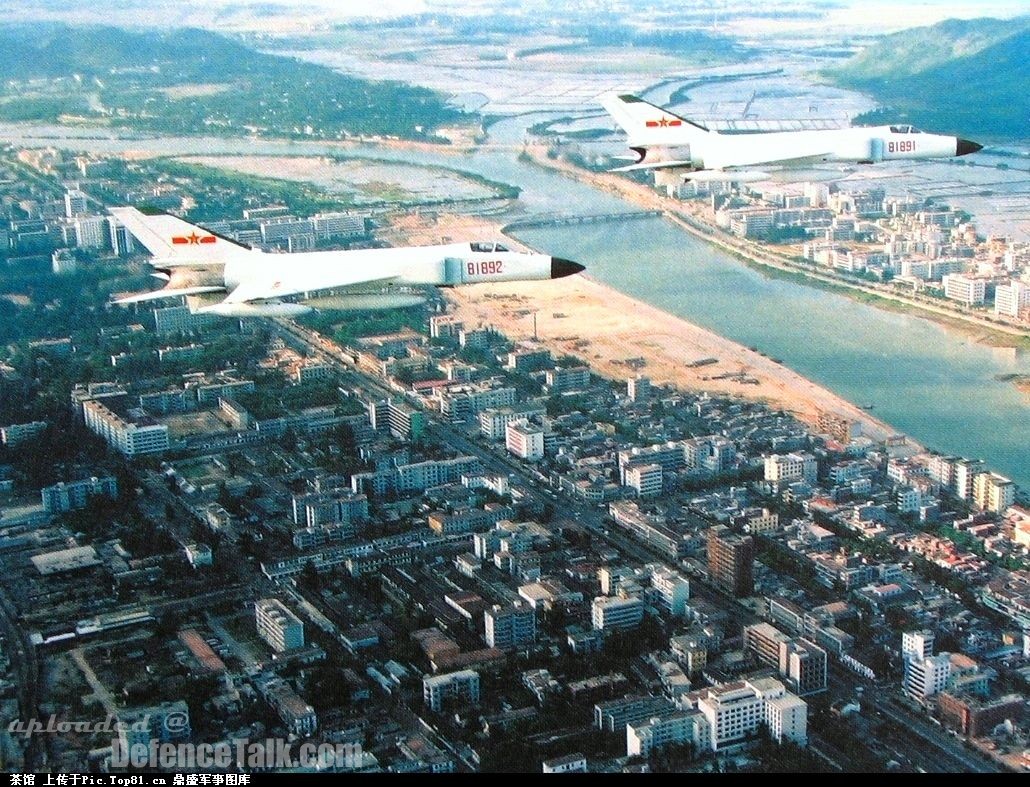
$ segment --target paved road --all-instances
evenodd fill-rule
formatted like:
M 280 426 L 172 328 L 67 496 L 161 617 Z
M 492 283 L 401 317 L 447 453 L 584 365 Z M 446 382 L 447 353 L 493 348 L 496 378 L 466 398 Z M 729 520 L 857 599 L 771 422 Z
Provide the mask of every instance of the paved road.
M 15 604 L 8 594 L 6 588 L 0 585 L 0 627 L 6 640 L 6 652 L 11 661 L 17 680 L 20 719 L 24 721 L 38 717 L 39 664 L 35 648 L 18 622 Z M 39 741 L 39 736 L 30 736 L 24 754 L 26 771 L 39 771 L 46 762 L 46 751 Z
M 893 690 L 873 687 L 866 690 L 862 703 L 869 703 L 905 731 L 905 737 L 911 744 L 910 750 L 920 752 L 930 757 L 932 766 L 943 766 L 946 772 L 1001 773 L 1006 771 L 996 762 L 966 748 L 960 741 L 931 722 L 925 717 L 896 704 Z
M 112 694 L 96 674 L 89 662 L 82 647 L 70 650 L 70 655 L 82 673 L 93 692 L 94 696 L 102 703 L 108 716 L 117 716 L 119 708 Z

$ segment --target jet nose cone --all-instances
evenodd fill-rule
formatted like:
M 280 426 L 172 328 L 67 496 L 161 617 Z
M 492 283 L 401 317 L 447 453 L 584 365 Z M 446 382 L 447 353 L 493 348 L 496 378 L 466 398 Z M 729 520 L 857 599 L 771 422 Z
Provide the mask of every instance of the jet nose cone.
M 551 270 L 551 279 L 561 278 L 579 273 L 585 270 L 585 266 L 563 258 L 552 257 Z
M 956 143 L 956 156 L 962 156 L 980 151 L 983 147 L 981 144 L 960 138 Z

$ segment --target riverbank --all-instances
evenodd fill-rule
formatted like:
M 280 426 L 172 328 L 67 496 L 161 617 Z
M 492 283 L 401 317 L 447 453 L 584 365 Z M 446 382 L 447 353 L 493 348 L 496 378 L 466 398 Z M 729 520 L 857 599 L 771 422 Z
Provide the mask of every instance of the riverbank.
M 445 292 L 454 315 L 468 326 L 492 325 L 514 341 L 536 340 L 557 355 L 576 355 L 597 373 L 613 379 L 625 379 L 639 373 L 650 377 L 655 383 L 757 401 L 791 413 L 813 427 L 824 410 L 861 424 L 861 433 L 879 442 L 897 431 L 865 411 L 770 358 L 583 275 L 557 281 L 503 283 L 456 288 Z M 475 237 L 497 237 L 501 228 L 480 218 L 464 216 L 416 217 L 400 217 L 382 234 L 393 243 L 431 244 Z M 512 246 L 521 247 L 513 238 Z
M 754 243 L 725 236 L 706 219 L 700 208 L 660 194 L 651 187 L 611 173 L 590 171 L 563 159 L 549 157 L 544 146 L 534 145 L 526 148 L 523 160 L 560 173 L 625 200 L 647 210 L 660 210 L 681 229 L 739 258 L 743 262 L 788 276 L 808 285 L 835 291 L 854 299 L 881 308 L 913 314 L 972 336 L 977 342 L 994 346 L 1008 346 L 1030 351 L 1030 328 L 992 323 L 976 315 L 968 315 L 950 308 L 946 305 L 919 301 L 901 294 L 883 290 L 792 262 L 775 251 Z

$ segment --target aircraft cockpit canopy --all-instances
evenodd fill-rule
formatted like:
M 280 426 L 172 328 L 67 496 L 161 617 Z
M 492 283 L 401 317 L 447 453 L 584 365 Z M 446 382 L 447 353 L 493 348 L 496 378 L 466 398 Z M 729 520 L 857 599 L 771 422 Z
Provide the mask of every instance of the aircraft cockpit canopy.
M 922 133 L 920 130 L 910 125 L 892 125 L 890 128 L 890 132 L 894 134 L 911 134 Z
M 470 242 L 470 248 L 472 252 L 485 253 L 492 253 L 509 252 L 508 248 L 501 244 L 492 242 Z

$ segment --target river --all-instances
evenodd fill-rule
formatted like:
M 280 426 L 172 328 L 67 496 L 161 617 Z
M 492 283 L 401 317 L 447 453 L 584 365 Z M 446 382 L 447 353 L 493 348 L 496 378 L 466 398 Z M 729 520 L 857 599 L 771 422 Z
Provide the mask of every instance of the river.
M 985 460 L 989 467 L 1030 490 L 1030 400 L 1011 383 L 995 379 L 996 374 L 1030 374 L 1028 353 L 979 345 L 963 334 L 918 317 L 885 311 L 841 295 L 764 275 L 662 220 L 654 219 L 612 224 L 590 224 L 520 231 L 520 238 L 538 249 L 587 263 L 590 275 L 624 292 L 748 346 L 754 346 L 816 382 L 863 406 L 873 406 L 872 414 L 932 449 Z M 541 117 L 535 116 L 507 119 L 490 127 L 490 147 L 470 155 L 437 154 L 368 147 L 369 155 L 461 168 L 521 187 L 520 209 L 529 215 L 580 214 L 628 210 L 624 201 L 516 158 L 525 129 Z M 340 151 L 317 143 L 285 143 L 207 138 L 66 139 L 69 130 L 0 126 L 0 139 L 27 146 L 47 145 L 110 153 L 132 150 L 178 153 L 314 154 Z

